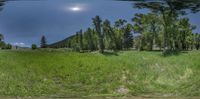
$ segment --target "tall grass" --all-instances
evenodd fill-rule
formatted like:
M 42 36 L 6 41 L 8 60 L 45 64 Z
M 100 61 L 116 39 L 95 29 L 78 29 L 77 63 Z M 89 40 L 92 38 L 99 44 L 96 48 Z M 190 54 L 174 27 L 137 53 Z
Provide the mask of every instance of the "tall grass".
M 164 57 L 160 55 L 160 52 L 137 52 L 135 51 L 119 52 L 115 54 L 110 54 L 108 53 L 103 55 L 98 53 L 78 53 L 72 52 L 50 51 L 52 52 L 44 51 L 39 51 L 0 51 L 0 96 L 64 96 L 68 97 L 77 96 L 88 96 L 109 95 L 113 96 L 120 95 L 125 95 L 129 96 L 136 95 L 145 95 L 168 96 L 200 96 L 200 52 L 194 51 L 186 53 L 182 53 L 178 55 Z

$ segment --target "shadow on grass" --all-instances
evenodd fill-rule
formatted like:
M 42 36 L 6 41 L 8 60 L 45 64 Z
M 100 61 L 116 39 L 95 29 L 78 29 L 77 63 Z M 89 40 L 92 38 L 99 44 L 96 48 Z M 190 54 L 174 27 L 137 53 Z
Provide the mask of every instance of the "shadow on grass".
M 118 51 L 105 51 L 103 54 L 103 55 L 108 56 L 119 56 L 118 53 Z
M 165 57 L 174 56 L 178 56 L 185 53 L 188 53 L 188 51 L 174 50 L 167 50 L 163 52 L 162 51 L 162 56 Z
M 150 50 L 152 51 L 148 51 L 151 52 L 162 52 L 162 50 Z

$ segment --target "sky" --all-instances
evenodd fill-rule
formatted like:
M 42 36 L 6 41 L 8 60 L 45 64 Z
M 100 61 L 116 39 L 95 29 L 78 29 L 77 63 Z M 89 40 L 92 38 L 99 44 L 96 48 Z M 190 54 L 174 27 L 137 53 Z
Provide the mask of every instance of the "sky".
M 49 44 L 62 40 L 74 34 L 81 29 L 85 30 L 89 27 L 92 27 L 92 18 L 98 15 L 104 20 L 109 19 L 112 23 L 118 19 L 122 18 L 127 20 L 130 22 L 135 13 L 147 13 L 149 10 L 140 10 L 132 8 L 131 2 L 127 2 L 107 0 L 20 0 L 16 1 L 11 1 L 7 2 L 3 9 L 0 13 L 0 33 L 3 34 L 7 43 L 24 47 L 28 47 L 32 44 L 40 44 L 41 35 L 45 35 Z M 188 15 L 192 24 L 197 25 L 198 28 L 200 27 L 200 19 L 198 19 L 200 13 L 192 14 Z M 200 28 L 194 31 L 195 32 L 200 32 Z

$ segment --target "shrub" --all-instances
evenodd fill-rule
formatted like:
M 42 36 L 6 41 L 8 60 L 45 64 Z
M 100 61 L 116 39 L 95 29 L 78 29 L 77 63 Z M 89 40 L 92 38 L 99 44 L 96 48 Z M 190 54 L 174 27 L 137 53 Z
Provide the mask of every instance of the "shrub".
M 1 49 L 12 49 L 12 45 L 11 44 L 7 44 Z
M 36 44 L 32 44 L 31 49 L 32 47 L 32 51 L 33 50 L 37 49 L 37 45 Z
M 4 43 L 6 42 L 0 41 L 0 49 L 3 48 L 1 49 L 5 48 L 6 44 Z
M 176 55 L 180 54 L 181 51 L 180 50 L 176 50 L 166 49 L 168 50 L 164 50 L 162 54 L 164 56 Z

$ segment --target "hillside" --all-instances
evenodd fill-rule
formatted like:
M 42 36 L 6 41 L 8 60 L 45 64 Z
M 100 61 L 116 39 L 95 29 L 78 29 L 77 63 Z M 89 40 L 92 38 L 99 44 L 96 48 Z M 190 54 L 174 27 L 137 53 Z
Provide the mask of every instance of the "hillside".
M 66 38 L 66 39 L 56 42 L 52 44 L 49 44 L 48 47 L 53 48 L 63 48 L 68 46 L 68 40 L 69 40 L 75 36 L 73 35 L 71 36 Z

